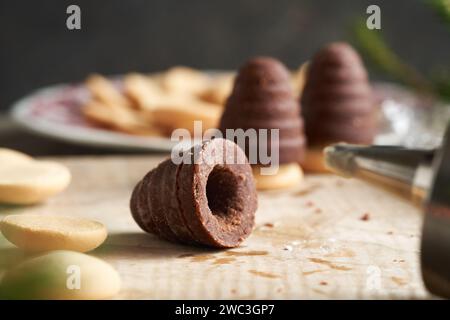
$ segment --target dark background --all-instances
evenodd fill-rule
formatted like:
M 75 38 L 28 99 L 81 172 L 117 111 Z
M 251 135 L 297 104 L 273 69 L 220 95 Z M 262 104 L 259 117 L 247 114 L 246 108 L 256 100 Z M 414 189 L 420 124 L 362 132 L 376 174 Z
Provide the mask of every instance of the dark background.
M 434 12 L 420 0 L 397 0 L 371 1 L 281 0 L 277 1 L 255 0 L 229 0 L 225 1 L 191 0 L 187 1 L 177 0 L 96 0 L 66 1 L 60 0 L 30 1 L 18 0 L 10 1 L 0 0 L 0 110 L 6 110 L 14 100 L 36 88 L 59 82 L 80 81 L 90 72 L 98 72 L 106 74 L 118 74 L 131 71 L 149 72 L 180 64 L 207 69 L 228 69 L 237 67 L 250 56 L 262 54 L 276 56 L 293 69 L 311 56 L 320 46 L 329 41 L 350 39 L 350 27 L 356 17 L 367 17 L 365 10 L 370 3 L 381 6 L 382 28 L 392 46 L 404 60 L 424 71 L 429 71 L 449 62 L 450 44 L 447 31 Z M 80 5 L 82 14 L 82 31 L 69 31 L 66 27 L 66 7 L 71 4 Z M 380 78 L 379 74 L 371 72 L 372 78 Z

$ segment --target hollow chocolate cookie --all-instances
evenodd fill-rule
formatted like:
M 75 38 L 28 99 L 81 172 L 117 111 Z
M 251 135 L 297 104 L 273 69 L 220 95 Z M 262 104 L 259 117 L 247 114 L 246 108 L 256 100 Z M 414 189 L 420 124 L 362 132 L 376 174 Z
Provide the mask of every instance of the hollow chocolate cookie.
M 329 144 L 339 142 L 344 142 L 362 144 L 371 144 L 377 131 L 376 103 L 368 79 L 367 72 L 357 52 L 348 43 L 336 42 L 328 45 L 321 49 L 313 58 L 307 72 L 307 78 L 302 97 L 302 110 L 305 121 L 305 130 L 308 141 L 308 148 L 305 160 L 302 164 L 306 170 L 315 171 L 322 171 L 326 169 L 323 165 L 322 148 Z
M 224 248 L 235 247 L 251 234 L 254 224 L 255 212 L 257 208 L 257 195 L 251 169 L 243 151 L 234 143 L 224 139 L 217 138 L 198 145 L 183 153 L 180 163 L 176 164 L 171 158 L 164 161 L 146 175 L 135 187 L 130 202 L 130 207 L 134 219 L 144 231 L 155 234 L 170 241 Z

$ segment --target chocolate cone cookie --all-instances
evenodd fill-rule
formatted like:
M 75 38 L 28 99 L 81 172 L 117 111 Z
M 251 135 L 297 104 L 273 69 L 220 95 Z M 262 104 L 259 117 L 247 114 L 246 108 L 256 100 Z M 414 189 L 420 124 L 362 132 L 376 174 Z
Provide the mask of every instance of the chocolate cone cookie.
M 279 163 L 283 164 L 301 161 L 304 153 L 305 139 L 303 132 L 303 122 L 299 113 L 299 104 L 294 96 L 290 82 L 290 74 L 283 64 L 275 59 L 267 57 L 258 57 L 250 60 L 240 68 L 232 93 L 228 99 L 220 123 L 220 129 L 226 137 L 226 129 L 257 129 L 269 129 L 267 141 L 263 141 L 263 144 L 267 142 L 270 148 L 279 148 Z M 257 134 L 256 139 L 248 139 L 245 150 L 251 161 L 250 150 L 259 150 L 261 136 Z M 270 129 L 279 129 L 279 141 L 275 145 L 271 145 Z M 259 151 L 256 151 L 258 164 L 263 163 L 260 158 Z
M 144 230 L 157 235 L 167 240 L 200 245 L 225 248 L 238 246 L 251 232 L 254 225 L 254 218 L 257 207 L 257 195 L 251 169 L 243 151 L 233 142 L 217 138 L 194 147 L 187 151 L 181 159 L 175 163 L 172 159 L 167 159 L 156 168 L 149 172 L 136 186 L 131 197 L 130 206 L 133 217 L 139 226 Z
M 309 145 L 319 146 L 342 141 L 352 143 L 370 144 L 376 133 L 376 111 L 374 99 L 366 71 L 358 54 L 351 46 L 345 43 L 332 43 L 319 51 L 313 58 L 308 70 L 306 84 L 302 96 L 303 114 L 305 121 L 305 129 Z

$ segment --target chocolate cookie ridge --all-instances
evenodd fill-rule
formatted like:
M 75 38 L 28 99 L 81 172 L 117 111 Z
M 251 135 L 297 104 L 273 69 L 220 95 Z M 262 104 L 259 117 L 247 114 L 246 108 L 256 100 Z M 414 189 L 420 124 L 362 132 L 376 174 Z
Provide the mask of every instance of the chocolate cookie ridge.
M 315 147 L 343 141 L 351 143 L 358 143 L 371 144 L 377 132 L 377 105 L 368 78 L 367 72 L 359 55 L 349 44 L 342 42 L 336 42 L 327 45 L 316 53 L 308 69 L 306 84 L 302 95 L 303 115 L 305 122 L 305 130 L 310 146 Z
M 244 145 L 239 145 L 244 149 L 253 165 L 263 165 L 265 160 L 260 157 L 261 153 L 272 154 L 273 148 L 278 148 L 279 164 L 301 162 L 305 149 L 306 141 L 303 131 L 303 122 L 301 118 L 299 102 L 294 95 L 290 79 L 290 74 L 286 67 L 278 60 L 268 57 L 255 57 L 246 62 L 240 69 L 235 81 L 233 90 L 227 101 L 224 111 L 221 118 L 219 128 L 224 136 L 227 136 L 226 132 L 232 129 L 236 131 L 241 129 L 245 131 L 252 129 L 260 131 L 265 130 L 272 131 L 279 130 L 279 140 L 268 149 L 264 147 L 269 141 L 264 135 L 258 135 Z M 256 161 L 253 160 L 251 154 L 257 155 Z

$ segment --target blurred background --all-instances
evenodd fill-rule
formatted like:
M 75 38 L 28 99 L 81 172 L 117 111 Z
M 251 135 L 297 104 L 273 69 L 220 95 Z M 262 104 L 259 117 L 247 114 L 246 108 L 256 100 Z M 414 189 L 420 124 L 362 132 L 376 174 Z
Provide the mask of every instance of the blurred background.
M 109 75 L 120 74 L 132 71 L 147 72 L 162 70 L 175 65 L 185 65 L 202 69 L 235 69 L 247 59 L 255 55 L 271 55 L 281 60 L 289 67 L 294 69 L 311 57 L 316 50 L 328 42 L 338 40 L 349 41 L 360 49 L 369 68 L 371 78 L 408 82 L 409 75 L 420 73 L 418 84 L 430 87 L 439 82 L 439 91 L 450 91 L 446 76 L 450 63 L 450 24 L 445 23 L 449 18 L 444 7 L 450 7 L 447 0 L 415 0 L 377 1 L 351 0 L 337 1 L 315 0 L 238 0 L 218 1 L 196 0 L 187 1 L 165 0 L 128 0 L 74 1 L 52 0 L 35 1 L 15 0 L 1 0 L 0 5 L 0 112 L 5 113 L 13 102 L 36 88 L 62 82 L 81 82 L 91 71 Z M 370 40 L 371 35 L 358 30 L 358 19 L 367 19 L 366 9 L 369 4 L 378 4 L 381 8 L 382 31 L 373 36 L 383 38 L 376 49 L 366 49 L 372 44 L 380 39 Z M 72 3 L 81 7 L 81 30 L 71 31 L 66 28 L 66 7 Z M 8 126 L 3 119 L 3 127 Z

